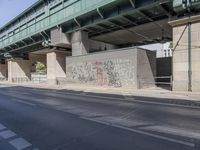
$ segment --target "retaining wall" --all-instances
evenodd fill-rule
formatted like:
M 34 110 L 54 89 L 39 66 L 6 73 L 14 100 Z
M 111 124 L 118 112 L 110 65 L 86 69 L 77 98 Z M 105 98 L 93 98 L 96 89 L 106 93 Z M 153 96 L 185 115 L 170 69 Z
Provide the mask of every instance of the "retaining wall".
M 156 63 L 156 56 L 155 52 L 147 51 L 143 49 L 127 48 L 129 49 L 124 49 L 108 51 L 103 52 L 99 53 L 94 53 L 80 56 L 66 57 L 66 81 L 69 83 L 74 83 L 87 85 L 104 86 L 120 87 L 129 88 L 136 88 L 143 87 L 143 85 L 152 85 L 153 77 L 155 75 Z M 147 83 L 143 82 L 138 82 L 142 80 L 142 81 L 147 80 Z

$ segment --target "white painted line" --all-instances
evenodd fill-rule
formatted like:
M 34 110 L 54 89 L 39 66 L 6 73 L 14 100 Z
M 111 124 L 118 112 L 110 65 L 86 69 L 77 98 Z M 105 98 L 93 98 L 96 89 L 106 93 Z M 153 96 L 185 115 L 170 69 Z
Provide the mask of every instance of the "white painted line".
M 36 106 L 36 104 L 29 102 L 24 101 L 19 99 L 11 99 L 11 100 L 21 103 L 32 106 Z
M 31 144 L 29 142 L 22 138 L 17 138 L 9 142 L 10 144 L 18 150 L 21 150 L 29 147 L 33 144 Z
M 0 136 L 5 139 L 6 139 L 16 136 L 16 133 L 15 133 L 10 130 L 8 130 L 0 132 Z
M 170 134 L 175 135 L 177 135 L 190 138 L 194 139 L 198 139 L 199 141 L 200 137 L 200 132 L 189 131 L 183 130 L 185 129 L 172 128 L 168 126 L 152 126 L 148 127 L 143 127 L 139 129 L 143 129 L 149 131 L 153 131 L 157 132 Z
M 172 106 L 176 107 L 185 108 L 200 109 L 200 107 L 198 106 L 190 106 L 178 104 L 174 104 L 168 103 L 159 102 L 147 101 L 134 99 L 133 97 L 127 98 L 123 97 L 125 98 L 118 98 L 101 96 L 93 95 L 87 95 L 86 93 L 82 92 L 78 94 L 74 93 L 67 92 L 65 93 L 64 94 L 67 94 L 75 96 L 81 96 L 86 97 L 97 98 L 109 100 L 109 99 L 112 100 L 118 100 L 123 101 L 125 99 L 129 101 L 135 102 L 137 103 L 150 104 L 159 105 L 168 106 Z M 31 103 L 23 101 L 22 103 L 24 103 L 34 106 L 36 106 L 36 104 Z M 63 94 L 62 92 L 55 92 L 58 94 L 61 93 L 59 94 Z M 29 99 L 31 98 L 29 97 L 28 97 Z M 15 100 L 18 101 L 20 100 Z M 34 98 L 33 100 L 35 100 Z
M 118 128 L 125 130 L 126 130 L 136 133 L 141 134 L 155 138 L 171 142 L 183 145 L 190 147 L 195 147 L 195 144 L 190 142 L 179 140 L 171 138 L 164 136 L 158 135 L 144 131 L 138 130 L 139 129 L 134 129 L 130 128 L 117 125 L 110 123 L 105 122 L 93 119 L 84 117 L 80 117 L 80 118 L 91 121 L 95 122 L 109 126 L 115 127 Z
M 3 125 L 1 124 L 0 124 L 0 130 L 3 130 L 7 128 Z
M 156 102 L 151 101 L 137 100 L 133 98 L 131 98 L 127 99 L 133 102 L 148 104 L 160 105 L 167 106 L 172 106 L 186 108 L 192 108 L 199 109 L 200 107 L 196 106 L 190 106 L 175 104 L 168 103 Z M 66 94 L 73 95 L 79 95 L 79 96 L 81 95 L 85 97 L 87 97 L 99 98 L 106 99 L 119 100 L 121 101 L 125 99 L 126 98 L 117 98 L 109 97 L 101 96 L 89 95 L 75 94 L 68 93 Z

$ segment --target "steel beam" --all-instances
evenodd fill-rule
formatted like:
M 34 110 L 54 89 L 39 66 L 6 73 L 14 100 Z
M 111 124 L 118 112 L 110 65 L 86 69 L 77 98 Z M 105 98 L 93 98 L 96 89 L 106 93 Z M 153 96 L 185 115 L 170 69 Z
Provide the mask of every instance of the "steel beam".
M 145 39 L 150 39 L 150 38 L 141 34 L 136 32 L 137 31 L 133 31 L 124 27 L 117 24 L 111 21 L 110 22 L 124 30 L 125 30 L 135 35 L 135 34 Z
M 135 2 L 134 4 L 133 0 L 129 0 L 130 3 L 133 8 L 135 8 Z
M 104 17 L 102 13 L 98 7 L 97 10 L 97 11 L 99 15 L 103 20 L 104 18 Z
M 122 16 L 122 18 L 134 25 L 137 26 L 135 25 L 139 25 L 125 16 Z
M 81 27 L 81 25 L 78 21 L 77 18 L 74 18 L 74 20 L 79 27 Z
M 41 41 L 38 42 L 24 46 L 16 49 L 14 49 L 8 52 L 12 52 L 16 51 L 29 47 L 37 44 L 41 44 L 43 42 Z
M 34 42 L 36 41 L 30 36 L 29 39 L 30 39 Z

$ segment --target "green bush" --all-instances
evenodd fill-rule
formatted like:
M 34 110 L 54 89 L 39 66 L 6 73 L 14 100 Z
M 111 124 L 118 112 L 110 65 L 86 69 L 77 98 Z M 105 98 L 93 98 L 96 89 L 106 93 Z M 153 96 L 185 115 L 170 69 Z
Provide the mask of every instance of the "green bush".
M 43 64 L 39 62 L 37 62 L 36 67 L 36 72 L 39 73 L 46 73 L 46 66 Z

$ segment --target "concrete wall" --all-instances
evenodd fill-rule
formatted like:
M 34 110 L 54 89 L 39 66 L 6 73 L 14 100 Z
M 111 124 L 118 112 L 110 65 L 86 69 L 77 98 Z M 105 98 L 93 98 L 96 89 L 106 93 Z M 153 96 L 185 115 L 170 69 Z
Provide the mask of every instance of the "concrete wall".
M 156 75 L 156 52 L 151 51 L 142 49 L 138 49 L 137 58 L 137 72 L 138 88 L 146 88 L 155 86 L 155 82 L 154 78 Z
M 171 22 L 170 23 L 173 27 L 173 45 L 175 46 L 180 37 L 183 32 L 185 27 L 188 22 L 192 22 L 191 29 L 191 33 L 192 37 L 191 41 L 192 49 L 192 91 L 196 91 L 199 92 L 200 90 L 200 50 L 199 46 L 200 36 L 200 17 L 196 16 L 194 21 L 194 17 L 189 18 L 185 18 Z M 178 45 L 173 54 L 173 90 L 178 91 L 188 91 L 188 29 L 186 29 L 186 30 Z
M 30 79 L 31 73 L 31 62 L 28 60 L 8 60 L 8 80 L 11 82 L 16 79 L 17 81 L 17 77 L 19 80 L 19 78 Z
M 142 73 L 143 74 L 147 73 L 149 76 L 151 73 L 151 79 L 153 74 L 151 69 L 155 69 L 155 67 L 150 67 L 150 64 L 148 66 L 149 61 L 148 56 L 145 50 L 129 48 L 128 49 L 108 51 L 99 53 L 95 53 L 82 56 L 70 57 L 66 57 L 66 79 L 68 83 L 73 83 L 89 85 L 102 86 L 106 86 L 119 87 L 130 88 L 128 87 L 134 88 L 138 88 L 138 76 L 144 76 L 140 74 Z M 138 54 L 140 58 L 143 54 L 145 60 L 141 61 L 137 59 Z M 138 70 L 138 64 L 143 66 L 139 66 L 145 68 Z M 151 64 L 152 66 L 154 63 Z M 151 53 L 153 52 L 148 52 Z
M 39 62 L 45 65 L 46 66 L 47 66 L 46 55 L 44 54 L 29 54 L 29 59 L 31 63 L 31 72 L 36 72 L 36 68 L 35 64 L 38 62 Z
M 174 51 L 173 58 L 173 90 L 178 91 L 187 91 L 188 89 L 188 61 L 187 46 L 186 46 L 177 46 L 176 50 Z M 174 27 L 173 30 L 173 45 L 177 45 L 176 44 L 183 31 L 185 27 L 186 26 L 181 26 L 179 27 Z M 184 45 L 186 42 L 186 45 L 187 45 L 187 29 L 183 37 L 179 43 Z
M 45 66 L 46 64 L 46 55 L 44 54 L 29 54 L 29 61 L 30 59 L 31 63 L 40 62 L 44 64 Z
M 0 64 L 0 78 L 7 78 L 8 71 L 8 67 L 7 64 Z

